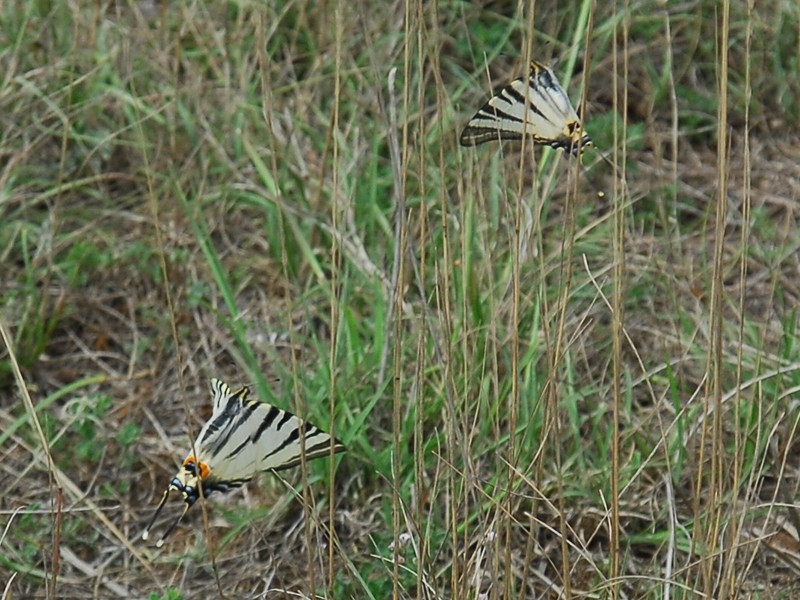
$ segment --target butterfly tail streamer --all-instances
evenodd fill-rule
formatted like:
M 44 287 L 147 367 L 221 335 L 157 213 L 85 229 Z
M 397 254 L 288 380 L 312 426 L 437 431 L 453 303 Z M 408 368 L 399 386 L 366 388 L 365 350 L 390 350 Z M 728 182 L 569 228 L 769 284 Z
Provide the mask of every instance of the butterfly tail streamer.
M 161 537 L 156 543 L 156 547 L 160 548 L 164 545 L 165 541 L 180 523 L 183 519 L 188 511 L 191 505 L 188 503 L 186 503 L 183 510 L 177 519 L 167 529 Z
M 147 541 L 149 537 L 149 533 L 156 520 L 162 509 L 165 505 L 167 501 L 171 488 L 167 488 L 164 493 L 160 502 L 157 508 L 142 534 L 140 538 L 144 541 Z

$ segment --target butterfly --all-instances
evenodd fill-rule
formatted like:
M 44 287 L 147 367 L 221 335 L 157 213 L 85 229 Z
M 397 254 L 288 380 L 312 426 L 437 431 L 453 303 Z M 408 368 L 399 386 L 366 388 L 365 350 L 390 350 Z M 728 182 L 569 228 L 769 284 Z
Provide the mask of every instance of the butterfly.
M 152 526 L 173 490 L 182 494 L 185 504 L 183 512 L 158 541 L 155 545 L 160 548 L 201 494 L 205 496 L 217 491 L 224 492 L 241 486 L 262 471 L 276 471 L 299 465 L 302 461 L 329 455 L 331 451 L 339 452 L 345 449 L 342 443 L 317 427 L 303 421 L 291 413 L 256 400 L 248 400 L 249 389 L 245 386 L 234 392 L 225 382 L 215 378 L 209 382 L 213 399 L 213 414 L 202 428 L 194 445 L 194 452 L 190 452 L 179 470 L 169 483 L 153 516 L 142 535 L 142 540 L 147 540 Z
M 462 132 L 459 143 L 464 146 L 473 146 L 493 140 L 520 140 L 525 136 L 529 137 L 536 143 L 563 149 L 576 157 L 584 146 L 591 145 L 591 138 L 583 129 L 580 119 L 552 70 L 544 64 L 535 61 L 531 63 L 529 76 L 515 79 L 491 98 L 472 118 Z

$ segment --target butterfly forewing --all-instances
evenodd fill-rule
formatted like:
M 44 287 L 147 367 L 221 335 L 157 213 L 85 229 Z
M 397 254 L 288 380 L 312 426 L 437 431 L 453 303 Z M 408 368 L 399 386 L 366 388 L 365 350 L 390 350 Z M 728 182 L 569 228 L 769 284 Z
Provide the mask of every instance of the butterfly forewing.
M 469 122 L 461 134 L 460 143 L 465 146 L 472 146 L 494 140 L 518 140 L 528 135 L 534 142 L 564 149 L 573 154 L 577 154 L 583 146 L 591 142 L 590 138 L 582 129 L 579 118 L 569 99 L 550 68 L 534 61 L 528 76 L 516 79 L 503 88 L 484 105 Z
M 254 473 L 267 470 L 279 470 L 298 465 L 304 455 L 307 460 L 326 454 L 330 448 L 330 436 L 315 426 L 305 423 L 297 417 L 286 411 L 255 401 L 244 402 L 237 420 L 236 435 L 216 441 L 209 440 L 210 446 L 214 450 L 215 462 L 212 466 L 212 476 L 222 480 L 241 477 L 243 473 Z M 341 448 L 341 444 L 335 441 L 334 445 L 336 452 Z
M 260 471 L 284 469 L 299 464 L 303 455 L 308 459 L 323 455 L 329 451 L 331 436 L 320 429 L 303 421 L 289 412 L 255 400 L 247 400 L 248 388 L 243 388 L 234 392 L 225 384 L 215 379 L 212 383 L 212 391 L 215 395 L 215 412 L 200 432 L 196 445 L 200 461 L 207 462 L 211 470 L 211 476 L 217 480 L 238 479 L 249 477 Z M 344 449 L 340 442 L 334 441 L 335 452 Z

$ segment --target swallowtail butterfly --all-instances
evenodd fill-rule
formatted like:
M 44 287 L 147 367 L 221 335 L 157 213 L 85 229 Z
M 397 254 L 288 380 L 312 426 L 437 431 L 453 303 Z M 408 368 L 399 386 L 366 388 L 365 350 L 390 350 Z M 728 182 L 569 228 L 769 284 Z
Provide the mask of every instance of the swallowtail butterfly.
M 545 65 L 534 61 L 531 65 L 529 75 L 514 80 L 491 98 L 472 118 L 462 132 L 459 142 L 464 146 L 472 146 L 494 140 L 518 140 L 525 136 L 530 137 L 533 142 L 563 149 L 573 155 L 578 155 L 584 146 L 591 144 L 591 139 L 583 129 L 579 117 L 552 70 Z
M 344 451 L 343 444 L 325 432 L 290 413 L 257 400 L 247 400 L 248 388 L 244 386 L 234 393 L 226 383 L 212 378 L 213 414 L 202 428 L 194 446 L 197 456 L 190 452 L 180 469 L 167 486 L 161 501 L 142 536 L 142 540 L 147 540 L 152 526 L 173 490 L 181 493 L 185 503 L 183 512 L 158 541 L 156 546 L 161 547 L 166 539 L 201 495 L 206 496 L 216 491 L 224 492 L 250 481 L 258 472 L 270 470 L 276 471 L 299 465 L 301 461 L 329 455 L 332 446 L 334 452 Z

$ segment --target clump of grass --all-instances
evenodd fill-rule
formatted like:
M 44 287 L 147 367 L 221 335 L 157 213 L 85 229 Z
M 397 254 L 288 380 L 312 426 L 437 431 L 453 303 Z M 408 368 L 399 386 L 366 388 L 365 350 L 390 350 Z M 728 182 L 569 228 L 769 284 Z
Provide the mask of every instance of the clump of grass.
M 6 68 L 0 99 L 4 165 L 0 173 L 0 316 L 15 349 L 0 356 L 0 388 L 19 398 L 13 367 L 19 367 L 34 408 L 10 403 L 0 410 L 3 450 L 1 563 L 16 596 L 129 595 L 163 599 L 223 594 L 239 598 L 275 593 L 344 597 L 683 597 L 761 593 L 793 578 L 776 543 L 795 486 L 794 445 L 796 216 L 789 203 L 795 172 L 792 97 L 797 8 L 784 4 L 723 12 L 716 5 L 592 7 L 590 3 L 541 2 L 533 9 L 406 3 L 379 12 L 301 2 L 285 6 L 120 3 L 84 11 L 65 4 L 11 3 L 0 11 L 0 56 Z M 210 408 L 205 383 L 210 375 L 253 386 L 260 397 L 335 430 L 348 446 L 346 457 L 218 498 L 190 517 L 161 554 L 132 542 Z M 574 99 L 586 95 L 586 125 L 600 151 L 616 161 L 618 173 L 587 155 L 584 164 L 510 144 L 457 148 L 458 127 L 493 86 L 520 74 L 530 49 L 535 58 L 554 63 Z M 726 70 L 716 48 L 731 47 Z

